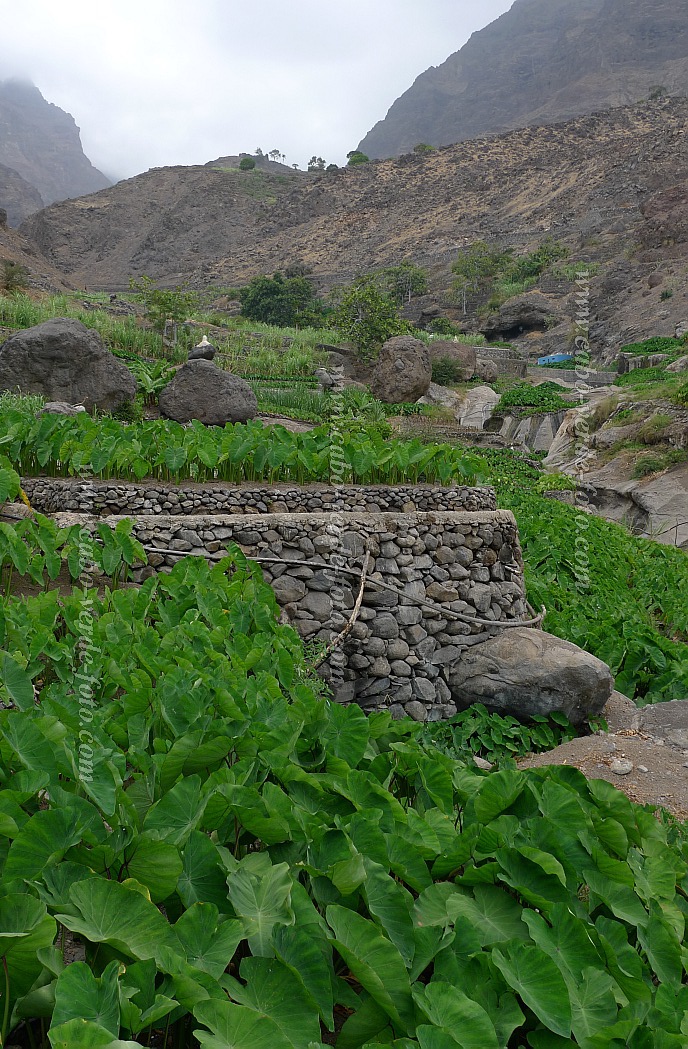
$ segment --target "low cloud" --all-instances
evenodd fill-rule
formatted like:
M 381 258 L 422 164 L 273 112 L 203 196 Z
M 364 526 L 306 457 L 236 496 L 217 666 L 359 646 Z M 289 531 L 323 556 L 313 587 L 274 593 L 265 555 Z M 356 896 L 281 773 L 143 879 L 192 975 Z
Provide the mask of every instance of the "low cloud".
M 199 0 L 193 9 L 183 0 L 64 0 L 60 4 L 39 0 L 23 5 L 0 0 L 0 79 L 18 75 L 34 81 L 46 99 L 71 113 L 80 127 L 84 150 L 95 165 L 113 178 L 128 177 L 154 166 L 203 163 L 222 155 L 276 149 L 303 168 L 313 153 L 340 164 L 346 155 L 426 67 L 440 64 L 476 31 L 510 8 L 512 0 L 488 0 L 478 7 L 467 0 L 393 0 L 348 0 L 347 4 L 323 5 L 321 0 L 267 0 L 251 5 L 227 4 L 225 0 Z

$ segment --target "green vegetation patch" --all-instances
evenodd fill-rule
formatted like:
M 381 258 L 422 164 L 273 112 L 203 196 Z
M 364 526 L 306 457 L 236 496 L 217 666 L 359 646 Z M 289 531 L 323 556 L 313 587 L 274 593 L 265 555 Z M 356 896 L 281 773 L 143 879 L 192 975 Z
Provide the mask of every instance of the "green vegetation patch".
M 621 348 L 621 352 L 629 354 L 634 354 L 647 356 L 657 354 L 668 354 L 672 356 L 678 356 L 686 352 L 687 346 L 684 340 L 671 337 L 660 337 L 656 336 L 641 342 L 626 345 Z
M 500 399 L 495 408 L 495 413 L 502 413 L 515 410 L 522 414 L 531 414 L 567 410 L 572 404 L 561 396 L 561 387 L 555 383 L 548 382 L 535 386 L 526 383 L 521 383 L 502 393 Z
M 576 737 L 578 733 L 563 714 L 555 713 L 549 717 L 535 716 L 531 722 L 525 724 L 512 717 L 491 713 L 481 704 L 475 704 L 448 720 L 429 723 L 424 727 L 421 737 L 423 742 L 436 748 L 442 753 L 461 759 L 467 752 L 501 766 L 514 763 L 515 758 L 550 750 Z
M 526 570 L 527 593 L 532 606 L 548 608 L 544 629 L 579 646 L 608 663 L 616 677 L 616 689 L 643 704 L 685 698 L 688 689 L 688 556 L 680 550 L 633 536 L 625 529 L 586 512 L 585 497 L 578 498 L 582 509 L 540 496 L 545 487 L 552 487 L 551 478 L 519 454 L 506 450 L 475 450 L 482 463 L 484 479 L 496 489 L 499 506 L 513 510 L 517 520 Z
M 124 425 L 113 419 L 94 419 L 86 413 L 73 417 L 47 415 L 37 418 L 24 411 L 11 410 L 0 416 L 0 427 L 7 456 L 21 475 L 82 476 L 94 475 L 102 478 L 219 481 L 229 482 L 290 480 L 300 484 L 330 481 L 334 454 L 344 464 L 348 483 L 474 483 L 480 463 L 473 455 L 445 444 L 427 445 L 420 441 L 390 441 L 378 432 L 349 432 L 347 411 L 342 412 L 342 430 L 335 425 L 319 427 L 307 433 L 295 434 L 276 426 L 267 432 L 260 422 L 208 428 L 196 420 L 187 427 L 161 419 Z
M 680 825 L 661 822 L 606 783 L 565 767 L 484 773 L 472 767 L 470 743 L 462 760 L 420 740 L 420 725 L 326 702 L 309 670 L 298 635 L 278 622 L 278 608 L 259 571 L 238 551 L 214 568 L 193 557 L 135 589 L 54 593 L 0 603 L 0 642 L 5 650 L 0 689 L 0 797 L 5 843 L 0 885 L 0 914 L 5 932 L 2 1042 L 17 1043 L 24 1019 L 42 1018 L 52 1049 L 165 1044 L 300 1049 L 333 1043 L 341 1049 L 395 1044 L 403 1048 L 579 1045 L 583 1049 L 636 1044 L 682 1049 L 687 1011 L 683 939 L 688 843 Z M 65 965 L 63 929 L 85 945 L 85 960 Z

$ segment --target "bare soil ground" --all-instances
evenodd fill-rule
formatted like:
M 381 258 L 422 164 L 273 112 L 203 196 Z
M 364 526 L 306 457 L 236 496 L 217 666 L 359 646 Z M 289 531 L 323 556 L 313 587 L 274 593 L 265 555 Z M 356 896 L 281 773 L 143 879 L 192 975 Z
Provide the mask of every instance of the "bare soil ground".
M 639 709 L 627 698 L 615 693 L 604 713 L 610 731 L 576 739 L 553 750 L 530 757 L 518 763 L 520 768 L 534 768 L 549 765 L 568 765 L 579 769 L 589 779 L 605 779 L 622 791 L 634 802 L 665 809 L 681 820 L 688 820 L 688 700 L 665 703 Z

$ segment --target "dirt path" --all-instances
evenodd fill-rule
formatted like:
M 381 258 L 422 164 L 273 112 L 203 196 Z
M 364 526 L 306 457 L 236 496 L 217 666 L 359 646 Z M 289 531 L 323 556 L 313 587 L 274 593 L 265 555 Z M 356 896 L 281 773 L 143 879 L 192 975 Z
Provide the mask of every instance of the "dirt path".
M 665 808 L 680 819 L 688 820 L 688 700 L 669 702 L 639 709 L 629 700 L 615 693 L 605 711 L 609 731 L 586 737 L 580 737 L 555 749 L 518 762 L 520 768 L 532 768 L 555 764 L 563 764 L 578 768 L 586 777 L 606 780 L 625 793 L 633 802 Z

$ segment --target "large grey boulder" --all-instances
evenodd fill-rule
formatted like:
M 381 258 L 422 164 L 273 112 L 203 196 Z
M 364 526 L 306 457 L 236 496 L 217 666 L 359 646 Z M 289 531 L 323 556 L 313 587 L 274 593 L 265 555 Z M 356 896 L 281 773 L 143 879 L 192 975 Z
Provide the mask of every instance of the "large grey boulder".
M 461 710 L 475 703 L 482 703 L 488 710 L 526 720 L 536 715 L 546 715 L 559 711 L 565 714 L 574 725 L 580 725 L 601 712 L 613 692 L 614 680 L 606 664 L 572 644 L 547 633 L 526 627 L 504 630 L 497 636 L 475 646 L 463 654 L 452 670 L 449 681 L 452 699 Z
M 88 410 L 112 411 L 125 403 L 133 401 L 136 393 L 136 380 L 130 371 L 105 346 L 98 332 L 73 319 L 57 318 L 11 335 L 0 347 L 0 390 L 42 395 L 48 400 L 82 405 Z
M 427 347 L 421 342 L 409 336 L 398 336 L 387 341 L 383 346 L 372 370 L 370 385 L 373 396 L 384 403 L 414 403 L 428 391 L 432 378 L 432 369 L 430 357 Z
M 674 374 L 680 374 L 688 371 L 688 355 L 684 355 L 667 366 L 667 372 Z
M 490 419 L 501 396 L 488 386 L 478 386 L 469 390 L 461 406 L 459 422 L 463 426 L 479 430 L 483 430 L 486 424 Z
M 256 396 L 248 383 L 241 378 L 218 368 L 212 362 L 202 359 L 189 362 L 181 367 L 170 382 L 160 393 L 159 406 L 162 416 L 184 424 L 195 419 L 207 425 L 224 425 L 228 423 L 245 422 L 255 417 L 258 408 Z

